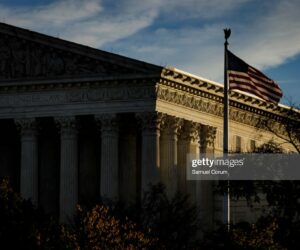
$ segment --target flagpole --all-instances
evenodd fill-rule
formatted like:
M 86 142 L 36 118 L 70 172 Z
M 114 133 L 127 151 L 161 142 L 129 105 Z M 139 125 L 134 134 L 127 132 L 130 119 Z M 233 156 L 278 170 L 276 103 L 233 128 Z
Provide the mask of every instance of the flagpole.
M 224 47 L 224 113 L 223 140 L 223 152 L 224 154 L 228 154 L 228 105 L 228 81 L 227 77 L 228 61 L 227 53 L 228 49 L 228 43 L 227 39 L 230 37 L 231 31 L 230 29 L 224 29 L 225 40 Z
M 229 126 L 228 122 L 229 118 L 229 110 L 228 89 L 228 81 L 227 77 L 228 61 L 228 38 L 230 37 L 231 31 L 230 29 L 224 29 L 225 40 L 224 47 L 224 99 L 223 97 L 224 103 L 224 113 L 223 134 L 223 154 L 225 157 L 228 153 L 228 148 Z M 227 191 L 227 197 L 224 197 L 225 199 L 227 198 L 227 216 L 226 221 L 228 229 L 229 231 L 230 227 L 230 197 L 229 182 L 228 180 Z

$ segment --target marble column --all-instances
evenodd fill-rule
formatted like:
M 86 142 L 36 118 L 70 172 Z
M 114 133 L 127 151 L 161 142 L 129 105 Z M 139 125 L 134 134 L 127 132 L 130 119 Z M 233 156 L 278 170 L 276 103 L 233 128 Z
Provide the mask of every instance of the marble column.
M 214 187 L 216 183 L 215 181 L 207 181 L 203 180 L 197 182 L 197 195 L 198 199 L 197 203 L 199 207 L 199 213 L 201 223 L 206 230 L 211 230 L 213 229 L 216 216 L 216 211 L 218 214 L 219 208 L 215 202 L 218 197 L 219 196 L 214 194 Z M 202 157 L 207 155 L 209 157 L 214 155 L 214 146 L 216 135 L 216 128 L 211 126 L 201 124 L 199 132 L 200 135 L 199 138 L 200 153 Z
M 177 146 L 178 132 L 181 126 L 182 126 L 183 120 L 179 118 L 170 116 L 166 116 L 163 122 L 161 140 L 161 181 L 165 184 L 166 188 L 167 196 L 171 197 L 175 194 L 178 188 L 178 163 Z
M 214 154 L 215 145 L 216 133 L 216 128 L 211 126 L 201 124 L 199 133 L 200 133 L 199 143 L 200 147 L 200 153 L 203 154 Z
M 23 198 L 32 200 L 33 204 L 38 205 L 38 153 L 37 130 L 37 123 L 35 118 L 25 118 L 23 119 L 16 119 L 15 122 L 21 133 L 21 156 L 20 191 Z
M 120 158 L 119 181 L 120 199 L 125 202 L 130 203 L 134 202 L 137 197 L 137 143 L 136 130 L 133 130 L 133 127 L 122 131 L 123 132 L 120 136 L 120 155 L 119 153 Z
M 118 155 L 119 157 L 118 148 L 118 122 L 116 114 L 103 114 L 95 116 L 95 118 L 99 125 L 101 129 L 101 168 L 100 193 L 103 198 L 109 198 L 107 199 L 117 200 L 119 197 L 119 164 Z
M 178 188 L 181 193 L 187 193 L 194 197 L 195 195 L 195 189 L 194 187 L 195 181 L 187 181 L 186 175 L 187 159 L 188 155 L 193 155 L 193 157 L 197 157 L 198 149 L 197 151 L 198 143 L 198 138 L 199 128 L 200 124 L 194 122 L 188 121 L 184 121 L 183 125 L 180 131 L 178 139 Z
M 143 113 L 137 113 L 136 117 L 140 125 L 142 130 L 141 166 L 141 190 L 142 194 L 149 189 L 149 184 L 155 184 L 159 183 L 160 179 L 159 173 L 160 169 L 160 143 L 159 139 L 160 135 L 160 128 L 163 116 L 163 113 L 151 112 L 147 112 Z
M 59 117 L 55 118 L 56 123 L 60 129 L 61 145 L 60 162 L 60 179 L 59 216 L 61 222 L 67 222 L 71 219 L 74 214 L 76 210 L 76 206 L 78 202 L 78 134 L 75 117 L 72 116 L 68 117 Z

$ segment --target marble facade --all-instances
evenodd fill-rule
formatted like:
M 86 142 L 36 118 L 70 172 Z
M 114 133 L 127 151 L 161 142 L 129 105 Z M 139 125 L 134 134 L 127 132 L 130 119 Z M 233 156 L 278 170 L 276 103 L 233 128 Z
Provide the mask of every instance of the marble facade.
M 130 202 L 140 198 L 149 185 L 161 182 L 165 184 L 167 193 L 170 197 L 178 190 L 189 194 L 199 206 L 206 225 L 211 226 L 215 219 L 222 217 L 222 205 L 220 199 L 213 196 L 212 183 L 207 182 L 199 183 L 185 180 L 186 154 L 222 152 L 222 99 L 223 89 L 222 85 L 174 68 L 162 67 L 131 59 L 4 24 L 0 24 L 0 53 L 2 57 L 0 68 L 0 130 L 1 135 L 0 176 L 10 176 L 13 184 L 25 198 L 30 198 L 37 205 L 43 206 L 47 212 L 56 213 L 60 220 L 66 222 L 74 213 L 77 203 L 94 203 L 100 196 Z M 265 131 L 258 131 L 256 125 L 261 119 L 280 119 L 287 109 L 238 92 L 230 92 L 230 149 L 234 152 L 239 145 L 241 151 L 248 152 L 253 146 L 253 141 L 258 145 L 270 139 L 273 135 Z M 241 139 L 238 146 L 237 137 Z

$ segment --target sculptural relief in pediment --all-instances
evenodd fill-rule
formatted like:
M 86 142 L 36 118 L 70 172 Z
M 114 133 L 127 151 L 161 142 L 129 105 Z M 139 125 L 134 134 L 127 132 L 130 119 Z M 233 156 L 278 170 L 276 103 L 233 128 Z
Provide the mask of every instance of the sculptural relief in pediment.
M 1 35 L 0 40 L 0 79 L 2 80 L 36 78 L 60 76 L 71 76 L 88 75 L 107 76 L 132 74 L 136 73 L 136 70 L 132 68 L 127 68 L 116 64 L 75 53 L 71 51 L 63 50 L 39 43 L 7 35 Z

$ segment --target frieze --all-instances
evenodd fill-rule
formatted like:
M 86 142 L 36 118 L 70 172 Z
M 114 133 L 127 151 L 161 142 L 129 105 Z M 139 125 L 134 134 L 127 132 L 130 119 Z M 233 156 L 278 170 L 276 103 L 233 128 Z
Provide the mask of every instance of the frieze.
M 183 92 L 179 92 L 175 90 L 171 90 L 166 88 L 158 88 L 157 93 L 157 98 L 166 101 L 173 103 L 179 104 L 187 107 L 190 108 L 220 116 L 222 115 L 222 111 L 223 109 L 220 105 L 219 103 L 215 103 L 210 100 L 206 100 L 202 98 L 189 95 L 188 94 Z
M 63 104 L 66 100 L 66 96 L 65 93 L 57 93 L 53 94 L 47 93 L 36 93 L 32 94 L 26 94 L 6 95 L 7 96 L 3 95 L 0 97 L 0 107 L 13 107 L 26 106 L 45 105 Z
M 175 103 L 186 107 L 194 109 L 197 111 L 203 112 L 222 117 L 223 115 L 223 103 L 215 102 L 209 99 L 205 99 L 198 96 L 193 96 L 189 94 L 171 89 L 165 88 L 160 86 L 157 90 L 157 98 L 171 103 Z M 229 116 L 232 121 L 234 121 L 252 126 L 257 126 L 261 116 L 253 113 L 235 108 L 229 108 Z
M 150 86 L 133 87 L 123 86 L 122 87 L 116 88 L 105 87 L 101 88 L 82 88 L 66 90 L 57 91 L 39 92 L 23 93 L 19 93 L 8 95 L 0 95 L 0 107 L 12 107 L 46 105 L 66 104 L 79 103 L 84 103 L 108 101 L 115 101 L 119 100 L 123 101 L 136 100 L 144 100 L 155 99 L 155 95 L 154 88 Z

